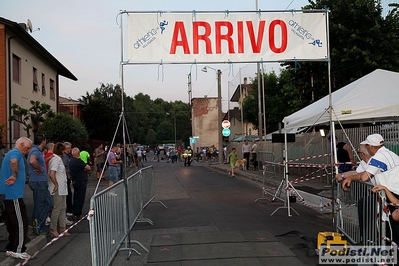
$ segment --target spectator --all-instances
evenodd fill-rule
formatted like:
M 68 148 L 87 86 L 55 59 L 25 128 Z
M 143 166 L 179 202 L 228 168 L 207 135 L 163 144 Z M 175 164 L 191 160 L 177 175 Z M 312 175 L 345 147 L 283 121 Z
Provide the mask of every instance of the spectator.
M 44 158 L 42 150 L 46 144 L 46 139 L 43 134 L 39 134 L 34 136 L 34 144 L 28 156 L 29 187 L 33 192 L 33 199 L 34 203 L 32 219 L 33 221 L 33 230 L 36 235 L 49 233 L 43 227 L 45 223 L 47 215 L 53 206 L 52 198 L 48 190 L 47 174 L 46 169 Z
M 66 170 L 61 158 L 64 153 L 65 147 L 63 143 L 59 142 L 54 145 L 54 155 L 50 161 L 48 171 L 50 179 L 49 186 L 49 191 L 52 196 L 53 200 L 53 208 L 51 217 L 50 230 L 50 234 L 54 237 L 58 237 L 59 233 L 57 228 L 59 224 L 61 234 L 63 231 L 65 236 L 70 234 L 68 232 L 64 232 L 66 229 L 66 195 L 68 194 L 67 183 L 67 179 Z
M 245 140 L 245 142 L 242 146 L 242 150 L 243 158 L 246 159 L 246 169 L 249 169 L 250 156 L 251 148 L 250 143 L 249 145 L 248 140 Z
M 26 243 L 28 239 L 28 217 L 25 204 L 23 199 L 26 179 L 25 169 L 24 156 L 27 155 L 32 147 L 32 141 L 26 137 L 22 137 L 17 140 L 14 148 L 6 154 L 2 162 L 0 173 L 0 194 L 4 195 L 5 212 L 4 214 L 8 235 L 8 242 L 6 248 L 6 255 L 11 257 L 25 260 L 30 258 L 30 255 L 26 253 Z
M 47 144 L 43 150 L 44 160 L 45 158 L 46 169 L 46 173 L 48 168 L 48 167 L 50 159 L 51 159 L 53 155 L 53 151 L 54 143 L 50 143 L 52 142 L 48 143 Z
M 336 145 L 337 159 L 339 163 L 339 170 L 338 168 L 339 173 L 342 173 L 347 172 L 352 170 L 352 166 L 355 164 L 352 150 L 349 146 L 349 145 L 344 142 L 338 142 L 338 140 L 336 137 Z
M 142 158 L 143 162 L 147 162 L 147 157 L 146 156 L 147 152 L 147 148 L 145 146 L 142 152 Z
M 109 169 L 108 167 L 109 175 L 109 186 L 111 186 L 119 180 L 118 177 L 118 173 L 117 168 L 122 162 L 123 161 L 118 161 L 115 154 L 117 150 L 117 146 L 113 146 L 109 152 L 109 154 L 107 157 L 108 163 Z
M 63 155 L 62 158 L 63 163 L 66 169 L 67 179 L 67 184 L 68 194 L 66 198 L 66 202 L 67 206 L 66 210 L 67 214 L 65 215 L 69 216 L 72 216 L 73 214 L 72 215 L 73 196 L 71 186 L 71 177 L 69 167 L 69 163 L 71 156 L 71 152 L 72 144 L 69 142 L 64 142 L 65 150 Z
M 103 144 L 100 144 L 98 148 L 95 149 L 94 154 L 96 170 L 97 179 L 103 178 L 103 175 L 100 174 L 103 172 L 104 164 L 104 156 L 105 152 L 103 149 Z
M 227 160 L 228 163 L 230 163 L 231 170 L 229 172 L 229 176 L 233 177 L 235 176 L 234 174 L 234 170 L 236 163 L 237 159 L 236 148 L 232 148 L 232 152 L 228 155 Z
M 255 163 L 257 160 L 257 144 L 255 140 L 254 139 L 253 144 L 251 148 L 251 156 L 254 163 L 254 171 L 255 170 L 257 170 L 255 166 L 256 165 L 258 164 Z
M 380 178 L 378 174 L 381 174 L 392 169 L 399 164 L 399 156 L 393 152 L 384 147 L 384 138 L 379 134 L 373 134 L 368 136 L 366 140 L 362 142 L 370 155 L 372 156 L 368 162 L 364 171 L 358 173 L 347 177 L 342 174 L 337 173 L 336 178 L 340 175 L 343 180 L 341 185 L 344 191 L 346 191 L 352 182 L 360 180 L 364 182 L 370 181 L 375 185 L 384 185 L 394 194 L 396 198 L 399 198 L 399 188 L 395 184 L 395 178 L 387 179 Z M 393 240 L 396 244 L 399 240 L 399 223 L 394 221 L 391 216 L 390 218 L 392 229 Z M 390 206 L 391 212 L 393 212 L 395 208 L 394 206 Z
M 142 152 L 140 148 L 137 148 L 137 152 L 136 150 L 137 156 L 137 166 L 139 167 L 143 167 L 142 160 Z
M 87 172 L 91 170 L 90 166 L 83 162 L 80 158 L 80 150 L 76 147 L 72 149 L 72 157 L 69 163 L 69 169 L 72 183 L 74 190 L 72 209 L 73 216 L 72 217 L 73 220 L 80 220 L 82 217 L 82 211 L 85 200 L 85 198 L 87 187 L 88 177 Z
M 90 154 L 85 150 L 84 150 L 80 152 L 80 159 L 87 164 L 89 164 L 90 156 Z

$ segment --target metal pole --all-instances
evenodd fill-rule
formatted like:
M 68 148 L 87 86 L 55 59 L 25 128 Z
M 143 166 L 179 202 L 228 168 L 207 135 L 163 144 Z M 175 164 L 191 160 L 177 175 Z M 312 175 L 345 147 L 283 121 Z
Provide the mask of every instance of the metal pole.
M 260 64 L 258 61 L 257 65 L 257 69 L 258 87 L 258 132 L 259 140 L 262 141 L 263 132 L 262 121 L 262 98 L 260 78 L 261 77 L 260 72 Z M 257 12 L 259 8 L 258 5 L 258 0 L 256 0 L 256 10 Z M 265 113 L 265 110 L 264 111 Z
M 218 126 L 218 135 L 219 149 L 218 147 L 219 153 L 218 157 L 219 159 L 219 164 L 223 164 L 223 147 L 222 128 L 222 110 L 221 91 L 221 69 L 217 70 L 218 91 L 218 122 L 217 120 Z
M 263 109 L 263 127 L 265 139 L 266 142 L 266 137 L 267 133 L 266 128 L 266 100 L 265 96 L 266 96 L 264 81 L 264 68 L 262 63 L 262 91 Z M 262 141 L 262 139 L 259 140 Z
M 177 145 L 176 138 L 176 117 L 174 116 L 173 115 L 174 119 L 174 131 L 175 135 L 174 133 L 175 137 L 175 150 L 176 148 L 176 143 Z

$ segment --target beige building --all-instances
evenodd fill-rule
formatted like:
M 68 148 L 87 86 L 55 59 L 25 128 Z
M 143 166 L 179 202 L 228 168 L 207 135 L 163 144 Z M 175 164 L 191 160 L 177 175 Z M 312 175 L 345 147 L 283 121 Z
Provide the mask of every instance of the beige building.
M 246 121 L 242 119 L 243 115 L 243 100 L 248 96 L 251 89 L 251 84 L 247 84 L 247 78 L 244 78 L 244 84 L 238 85 L 235 91 L 230 100 L 230 102 L 234 102 L 238 103 L 238 108 L 229 110 L 228 111 L 224 119 L 230 120 L 231 126 L 230 128 L 231 134 L 228 139 L 231 140 L 237 137 L 244 136 L 258 136 L 258 130 L 255 130 L 253 123 Z
M 196 143 L 190 144 L 192 145 L 194 152 L 198 146 L 199 147 L 210 146 L 215 145 L 215 147 L 219 147 L 218 138 L 218 126 L 221 121 L 217 121 L 219 108 L 217 103 L 219 98 L 215 97 L 207 97 L 205 98 L 192 98 L 192 132 L 193 136 L 199 136 L 196 139 Z
M 59 78 L 61 76 L 77 81 L 76 77 L 52 55 L 39 43 L 31 36 L 31 24 L 17 23 L 0 17 L 0 125 L 4 126 L 3 142 L 6 146 L 12 147 L 15 140 L 22 136 L 26 136 L 26 132 L 22 130 L 22 125 L 17 122 L 10 122 L 9 118 L 11 115 L 11 107 L 14 103 L 25 109 L 29 109 L 31 100 L 49 104 L 54 112 L 58 112 Z

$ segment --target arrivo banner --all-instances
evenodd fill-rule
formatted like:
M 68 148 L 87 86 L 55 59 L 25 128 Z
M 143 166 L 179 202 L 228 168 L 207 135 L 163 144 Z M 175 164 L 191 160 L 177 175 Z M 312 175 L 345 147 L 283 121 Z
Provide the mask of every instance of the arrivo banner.
M 296 12 L 273 13 L 269 12 L 211 13 L 155 13 L 129 13 L 127 17 L 127 33 L 128 57 L 129 63 L 189 63 L 236 62 L 272 62 L 296 60 L 324 60 L 328 59 L 327 28 L 327 15 L 323 12 L 308 13 Z

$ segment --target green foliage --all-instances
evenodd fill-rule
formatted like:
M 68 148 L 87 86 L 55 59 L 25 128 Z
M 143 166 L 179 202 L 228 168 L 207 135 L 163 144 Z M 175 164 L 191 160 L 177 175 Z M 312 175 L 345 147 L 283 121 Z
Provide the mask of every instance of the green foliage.
M 118 120 L 118 113 L 113 110 L 105 99 L 97 98 L 92 98 L 89 102 L 89 104 L 86 104 L 82 111 L 81 116 L 81 120 L 85 125 L 87 129 L 90 138 L 100 140 L 108 140 L 112 139 L 115 132 Z
M 153 129 L 149 129 L 147 133 L 147 144 L 152 146 L 153 145 L 157 144 L 156 135 L 155 131 Z
M 63 113 L 59 113 L 52 118 L 46 119 L 42 125 L 40 129 L 40 133 L 45 134 L 48 140 L 55 142 L 62 141 L 68 141 L 72 143 L 80 143 L 85 142 L 88 138 L 88 133 L 83 123 L 78 119 L 74 119 L 71 115 Z
M 133 97 L 124 95 L 124 113 L 128 137 L 128 141 L 134 143 L 149 144 L 148 133 L 151 129 L 155 134 L 154 139 L 160 141 L 174 139 L 174 123 L 173 116 L 176 120 L 176 132 L 177 138 L 183 141 L 188 142 L 191 131 L 190 113 L 191 109 L 190 105 L 181 101 L 167 102 L 162 99 L 151 100 L 150 95 L 139 93 Z M 81 117 L 86 126 L 91 138 L 102 140 L 111 140 L 117 128 L 121 112 L 121 92 L 119 84 L 114 87 L 112 84 L 101 84 L 101 88 L 96 88 L 92 94 L 87 93 L 82 97 L 82 101 L 87 102 Z M 122 124 L 120 124 L 116 137 L 117 142 L 122 142 Z
M 321 9 L 328 8 L 329 12 L 329 33 L 331 60 L 331 93 L 379 68 L 394 71 L 399 71 L 399 13 L 397 4 L 391 5 L 394 7 L 386 17 L 382 16 L 380 1 L 360 0 L 345 1 L 341 0 L 310 0 L 305 9 Z M 276 130 L 279 122 L 286 116 L 320 99 L 329 94 L 329 79 L 327 62 L 292 62 L 282 64 L 283 68 L 275 81 L 265 74 L 266 119 L 267 133 Z M 243 106 L 244 118 L 258 126 L 257 79 L 253 83 L 253 88 Z
M 45 103 L 40 103 L 39 101 L 35 101 L 31 100 L 30 103 L 32 105 L 29 110 L 25 109 L 14 103 L 11 107 L 12 113 L 13 115 L 8 119 L 11 121 L 16 121 L 20 123 L 25 127 L 22 128 L 26 131 L 28 139 L 31 135 L 30 132 L 31 128 L 35 135 L 39 130 L 41 125 L 45 120 L 45 119 L 54 117 L 55 113 L 51 110 L 51 106 Z

